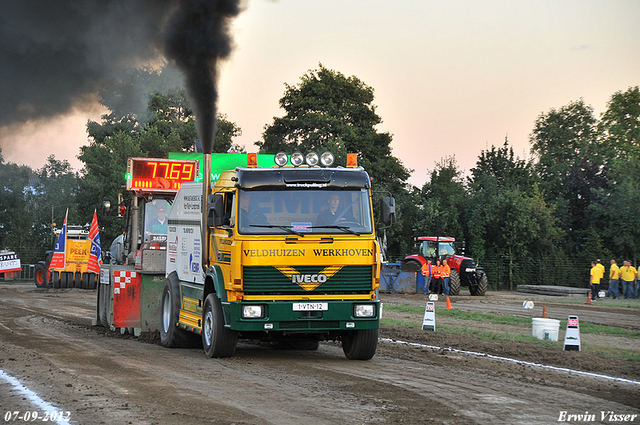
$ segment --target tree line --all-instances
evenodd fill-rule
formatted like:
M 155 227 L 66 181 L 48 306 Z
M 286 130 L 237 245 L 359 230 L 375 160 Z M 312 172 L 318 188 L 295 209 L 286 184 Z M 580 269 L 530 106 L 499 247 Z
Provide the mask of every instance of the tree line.
M 346 153 L 357 153 L 359 162 L 371 175 L 376 198 L 389 191 L 396 198 L 397 223 L 384 231 L 389 261 L 396 261 L 413 252 L 412 236 L 451 236 L 466 243 L 466 254 L 485 267 L 492 287 L 513 287 L 517 283 L 580 284 L 588 274 L 589 261 L 596 258 L 638 261 L 640 232 L 640 89 L 636 86 L 612 95 L 602 116 L 596 118 L 593 108 L 581 99 L 538 115 L 530 135 L 530 158 L 517 157 L 507 139 L 481 151 L 475 166 L 465 174 L 456 163 L 455 155 L 442 159 L 428 172 L 429 179 L 421 188 L 406 183 L 411 173 L 391 152 L 392 135 L 375 129 L 381 121 L 374 104 L 374 89 L 353 75 L 349 77 L 321 65 L 303 75 L 296 85 L 285 84 L 285 92 L 279 103 L 285 114 L 266 126 L 261 140 L 255 143 L 261 153 L 329 150 L 337 156 L 336 164 L 346 163 Z M 51 156 L 40 170 L 4 162 L 0 149 L 0 247 L 21 251 L 24 264 L 36 259 L 52 246 L 52 222 L 61 225 L 66 208 L 75 224 L 89 224 L 94 209 L 98 209 L 102 241 L 105 246 L 125 229 L 123 220 L 101 210 L 102 200 L 114 200 L 123 193 L 127 157 L 167 157 L 168 152 L 193 150 L 196 137 L 195 117 L 182 88 L 163 86 L 162 69 L 140 68 L 123 77 L 121 84 L 102 93 L 102 104 L 110 110 L 99 122 L 87 122 L 88 145 L 81 147 L 78 158 L 85 164 L 81 170 L 73 171 L 68 162 Z M 121 106 L 118 94 L 138 84 L 151 87 L 146 112 L 132 112 Z M 225 116 L 219 116 L 214 152 L 226 152 L 242 130 Z

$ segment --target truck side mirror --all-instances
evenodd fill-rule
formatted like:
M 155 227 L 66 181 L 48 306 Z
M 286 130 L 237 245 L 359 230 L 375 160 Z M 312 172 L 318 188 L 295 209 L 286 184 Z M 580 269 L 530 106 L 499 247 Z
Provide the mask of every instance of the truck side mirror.
M 389 226 L 395 222 L 395 199 L 392 197 L 385 197 L 381 199 L 380 203 L 381 213 L 381 219 L 384 224 Z
M 222 226 L 223 222 L 224 206 L 223 200 L 223 196 L 219 194 L 209 195 L 208 210 L 208 222 L 216 227 Z

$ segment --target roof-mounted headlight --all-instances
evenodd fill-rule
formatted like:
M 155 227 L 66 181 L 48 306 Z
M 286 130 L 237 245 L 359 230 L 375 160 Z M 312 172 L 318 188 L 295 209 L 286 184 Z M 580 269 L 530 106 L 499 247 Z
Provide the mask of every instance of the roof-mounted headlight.
M 330 152 L 326 151 L 321 155 L 320 160 L 321 165 L 325 167 L 328 167 L 332 165 L 334 161 L 334 155 Z
M 307 154 L 305 158 L 306 163 L 310 166 L 315 166 L 318 164 L 319 158 L 317 153 L 312 151 L 312 152 L 307 153 Z
M 290 160 L 293 166 L 298 167 L 303 164 L 304 160 L 304 155 L 300 152 L 294 152 L 291 156 Z
M 286 165 L 288 161 L 288 158 L 287 154 L 283 152 L 280 152 L 275 155 L 274 160 L 276 164 L 278 167 L 282 167 Z

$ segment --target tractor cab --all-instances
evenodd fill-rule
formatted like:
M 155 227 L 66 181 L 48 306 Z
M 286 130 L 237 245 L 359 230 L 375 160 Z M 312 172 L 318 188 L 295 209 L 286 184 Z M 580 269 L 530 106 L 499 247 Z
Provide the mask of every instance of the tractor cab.
M 447 241 L 425 240 L 420 243 L 419 253 L 422 257 L 434 260 L 439 257 L 442 260 L 450 256 L 455 255 L 454 241 Z

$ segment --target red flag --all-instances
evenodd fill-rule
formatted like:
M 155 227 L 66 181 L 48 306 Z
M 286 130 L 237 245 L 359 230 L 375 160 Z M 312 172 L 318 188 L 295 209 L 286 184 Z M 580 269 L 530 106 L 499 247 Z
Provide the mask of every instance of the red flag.
M 88 265 L 88 272 L 99 274 L 100 272 L 100 267 L 102 263 L 101 252 L 101 247 L 99 233 L 99 229 L 97 219 L 97 214 L 94 209 L 94 213 L 88 236 L 91 241 L 91 247 Z
M 49 271 L 56 269 L 64 269 L 66 262 L 66 243 L 67 225 L 67 221 L 68 209 L 67 209 L 62 229 L 59 235 L 58 239 L 49 267 Z

